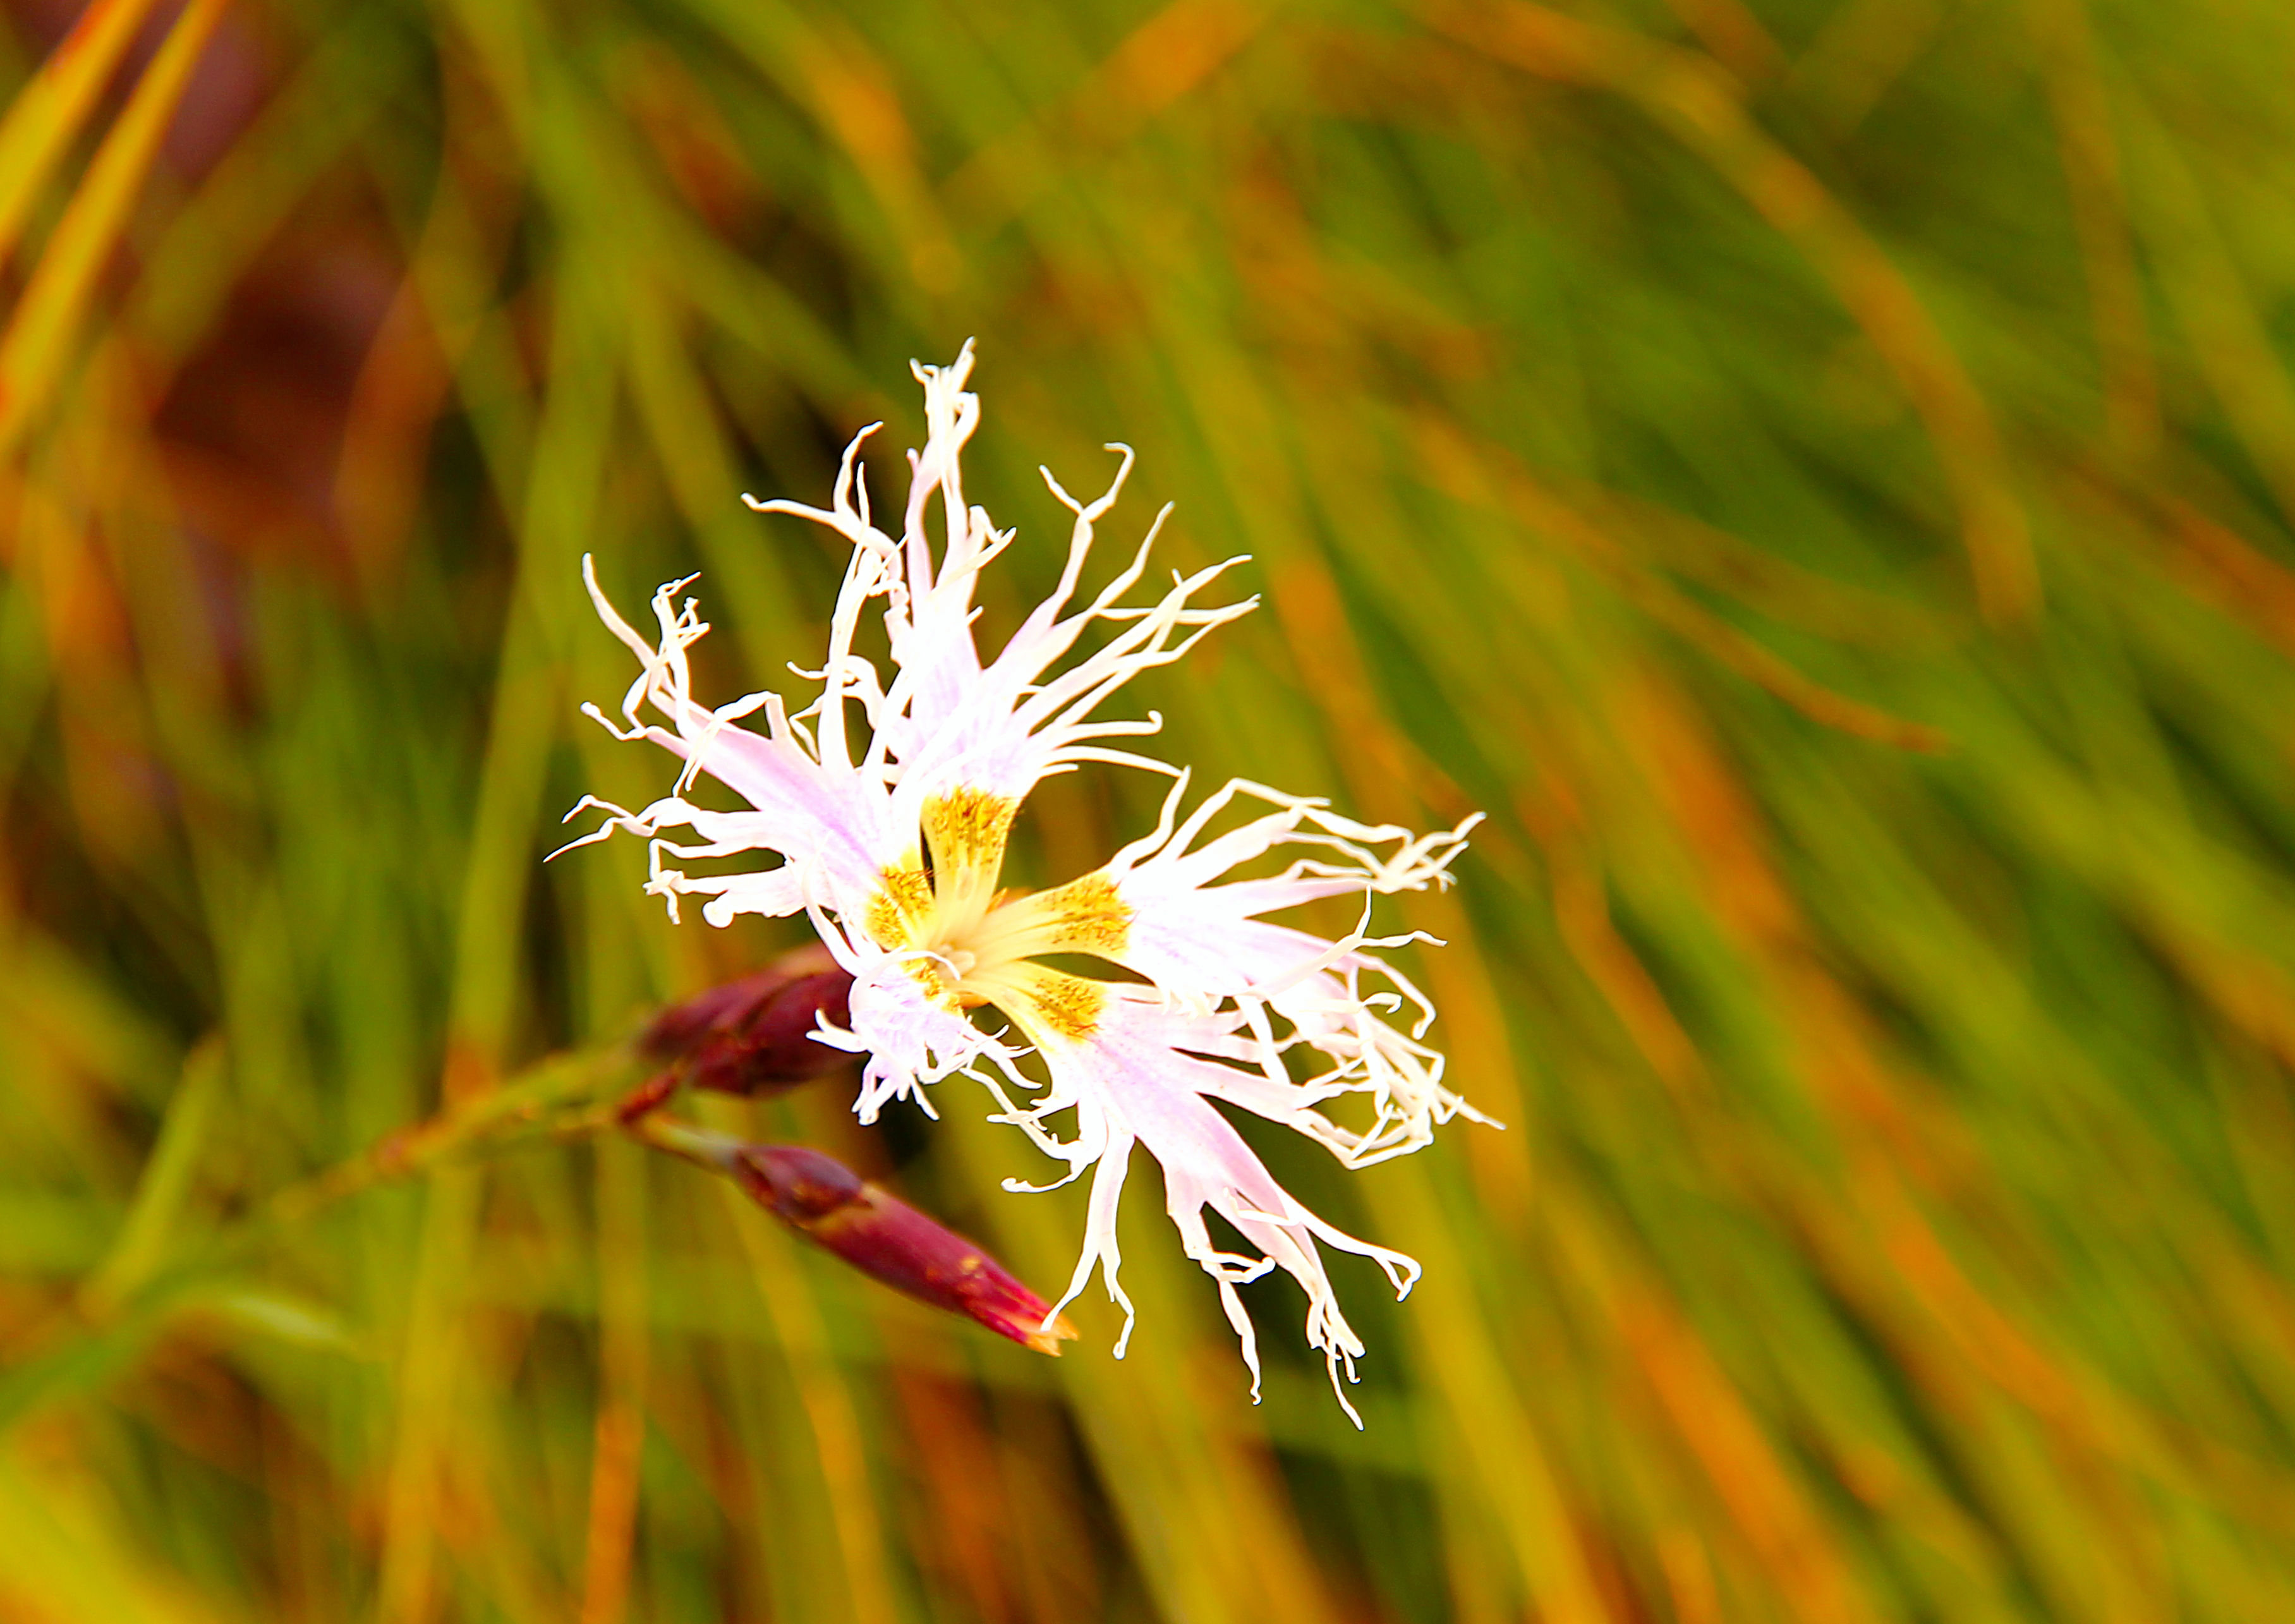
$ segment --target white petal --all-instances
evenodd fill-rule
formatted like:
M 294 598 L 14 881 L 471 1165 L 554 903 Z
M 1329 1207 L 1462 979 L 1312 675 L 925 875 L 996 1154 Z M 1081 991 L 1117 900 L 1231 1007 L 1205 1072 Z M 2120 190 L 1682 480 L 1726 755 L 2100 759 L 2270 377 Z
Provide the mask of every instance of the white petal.
M 1404 1255 L 1348 1236 L 1319 1220 L 1288 1195 L 1209 1099 L 1243 1091 L 1263 1114 L 1280 1119 L 1295 1114 L 1272 1108 L 1275 1082 L 1192 1056 L 1179 1046 L 1201 1036 L 1201 1017 L 1174 1015 L 1148 990 L 1110 986 L 1094 1030 L 1084 1039 L 1067 1038 L 1049 1028 L 1033 1032 L 1052 1074 L 1056 1098 L 1076 1106 L 1080 1127 L 1090 1125 L 1098 1169 L 1085 1247 L 1063 1304 L 1082 1288 L 1096 1264 L 1118 1297 L 1114 1193 L 1121 1187 L 1123 1161 L 1135 1139 L 1155 1155 L 1163 1169 L 1167 1208 L 1188 1252 L 1219 1283 L 1223 1309 L 1237 1329 L 1256 1387 L 1259 1370 L 1255 1342 L 1232 1287 L 1280 1266 L 1307 1294 L 1306 1338 L 1325 1356 L 1343 1408 L 1361 1425 L 1338 1383 L 1343 1372 L 1350 1382 L 1363 1345 L 1344 1319 L 1319 1256 L 1318 1239 L 1375 1258 L 1404 1293 L 1419 1269 Z M 1205 1213 L 1216 1213 L 1265 1254 L 1256 1257 L 1225 1250 L 1213 1242 Z
M 1357 931 L 1336 940 L 1268 922 L 1258 916 L 1326 897 L 1414 889 L 1443 883 L 1473 822 L 1423 837 L 1399 828 L 1366 826 L 1332 814 L 1322 805 L 1237 779 L 1175 826 L 1174 812 L 1186 784 L 1176 785 L 1156 834 L 1121 853 L 1107 872 L 1131 915 L 1116 961 L 1152 980 L 1174 999 L 1205 1008 L 1226 1000 L 1270 1010 L 1335 1064 L 1320 1081 L 1330 1090 L 1369 1095 L 1375 1117 L 1368 1129 L 1317 1135 L 1352 1165 L 1364 1164 L 1426 1145 L 1434 1126 L 1460 1114 L 1488 1122 L 1442 1082 L 1442 1057 L 1417 1041 L 1434 1015 L 1431 1003 L 1368 947 L 1393 944 Z M 1297 861 L 1280 877 L 1213 883 L 1238 866 L 1285 846 L 1306 846 L 1331 855 Z M 1276 803 L 1280 809 L 1191 847 L 1217 813 L 1243 795 Z M 1413 1033 L 1397 1032 L 1384 1016 L 1408 1004 L 1416 1013 Z M 1276 1064 L 1262 1047 L 1263 1070 Z
M 686 762 L 675 793 L 633 816 L 617 816 L 609 823 L 649 836 L 661 828 L 687 827 L 700 843 L 667 848 L 680 858 L 723 857 L 752 851 L 777 854 L 809 889 L 801 894 L 845 911 L 862 907 L 883 869 L 915 849 L 916 826 L 912 812 L 904 813 L 878 771 L 837 758 L 820 759 L 776 694 L 758 693 L 714 711 L 691 698 L 686 649 L 707 631 L 690 600 L 678 600 L 684 582 L 667 583 L 653 599 L 662 641 L 649 646 L 613 610 L 585 558 L 584 576 L 601 618 L 640 657 L 643 671 L 622 705 L 630 725 L 619 736 L 651 739 Z M 729 812 L 701 808 L 684 799 L 682 792 L 702 772 L 718 780 L 748 802 L 748 811 Z M 723 892 L 722 886 L 678 876 L 668 891 Z M 641 706 L 649 703 L 674 725 L 674 731 L 642 722 Z M 739 720 L 762 712 L 767 725 L 764 734 L 741 725 Z M 775 882 L 772 911 L 787 912 L 782 882 Z M 729 904 L 708 914 L 715 923 L 747 909 Z
M 911 970 L 915 953 L 878 954 L 858 967 L 848 999 L 849 1030 L 821 1033 L 824 1042 L 869 1056 L 854 1111 L 863 1123 L 874 1122 L 885 1105 L 900 1098 L 912 1100 L 929 1115 L 936 1115 L 925 1092 L 927 1086 L 952 1073 L 969 1071 L 984 1059 L 1008 1065 L 1014 1052 L 993 1036 L 977 1028 L 962 1014 L 932 1000 Z

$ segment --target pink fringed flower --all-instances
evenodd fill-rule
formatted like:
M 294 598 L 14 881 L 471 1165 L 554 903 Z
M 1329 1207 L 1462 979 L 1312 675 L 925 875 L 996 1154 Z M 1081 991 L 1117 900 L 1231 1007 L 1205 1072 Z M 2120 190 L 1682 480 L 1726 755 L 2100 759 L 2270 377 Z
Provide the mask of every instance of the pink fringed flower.
M 1406 1294 L 1417 1264 L 1333 1228 L 1285 1193 L 1213 1101 L 1304 1132 L 1353 1167 L 1418 1148 L 1454 1114 L 1480 1118 L 1442 1083 L 1443 1057 L 1420 1041 L 1434 1013 L 1425 997 L 1373 951 L 1423 937 L 1316 936 L 1264 917 L 1320 898 L 1391 894 L 1444 884 L 1474 819 L 1433 836 L 1352 821 L 1311 801 L 1237 779 L 1186 812 L 1189 774 L 1180 771 L 1156 830 L 1097 870 L 1051 891 L 1015 894 L 999 888 L 1006 839 L 1021 801 L 1042 778 L 1090 762 L 1175 771 L 1111 742 L 1156 731 L 1158 720 L 1102 720 L 1101 706 L 1133 674 L 1178 659 L 1201 635 L 1254 607 L 1196 601 L 1237 559 L 1180 578 L 1152 604 L 1127 606 L 1163 513 L 1127 567 L 1087 603 L 1075 602 L 1094 537 L 1132 464 L 1128 447 L 1105 494 L 1080 503 L 1045 472 L 1052 494 L 1075 516 L 1058 589 L 985 661 L 974 637 L 976 577 L 1014 538 L 963 501 L 960 456 L 979 420 L 969 344 L 951 366 L 913 368 L 925 390 L 927 443 L 910 458 L 911 482 L 899 539 L 876 526 L 857 461 L 868 428 L 846 449 L 829 509 L 747 499 L 757 510 L 797 515 L 837 531 L 853 545 L 813 700 L 796 712 L 768 691 L 712 710 L 691 697 L 686 649 L 707 630 L 676 581 L 654 595 L 655 637 L 633 630 L 584 571 L 599 614 L 641 664 L 616 722 L 584 706 L 620 738 L 653 739 L 685 762 L 672 795 L 634 813 L 585 797 L 608 817 L 581 845 L 622 828 L 649 840 L 654 894 L 704 897 L 706 920 L 804 911 L 852 981 L 845 1029 L 823 1024 L 818 1040 L 867 1057 L 857 1108 L 864 1122 L 902 1097 L 930 1111 L 929 1085 L 959 1072 L 987 1085 L 1007 1121 L 1069 1169 L 1060 1184 L 1094 1171 L 1083 1255 L 1048 1326 L 1098 1270 L 1131 1323 L 1118 1277 L 1117 1199 L 1135 1143 L 1162 1163 L 1167 1206 L 1188 1253 L 1213 1277 L 1258 1388 L 1256 1339 L 1235 1288 L 1279 1266 L 1306 1291 L 1308 1340 L 1325 1355 L 1341 1404 L 1362 1345 L 1340 1312 L 1317 1243 L 1371 1256 Z M 890 675 L 853 646 L 866 608 L 882 600 Z M 769 869 L 701 877 L 666 863 L 757 853 L 781 860 Z M 1053 967 L 1046 955 L 1095 957 L 1145 980 L 1105 982 Z M 745 811 L 711 811 L 685 797 L 705 772 L 746 802 Z M 1344 1126 L 1319 1107 L 1349 1094 L 1368 1097 L 1368 1126 Z M 1259 1252 L 1225 1251 L 1208 1230 L 1209 1211 Z M 1288 861 L 1275 876 L 1228 877 L 1272 853 Z M 1207 831 L 1223 812 L 1265 808 L 1215 835 Z M 1074 1137 L 1061 1138 L 1049 1120 L 1072 1110 Z M 927 510 L 936 494 L 943 522 L 936 544 Z M 1049 1081 L 1019 1065 L 1033 1049 Z M 1075 652 L 1095 625 L 1108 634 Z

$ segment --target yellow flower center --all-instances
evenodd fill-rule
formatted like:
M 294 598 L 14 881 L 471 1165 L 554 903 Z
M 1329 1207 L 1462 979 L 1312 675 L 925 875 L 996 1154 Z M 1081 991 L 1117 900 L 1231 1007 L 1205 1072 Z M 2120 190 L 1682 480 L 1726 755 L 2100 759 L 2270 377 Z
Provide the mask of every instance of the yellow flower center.
M 1104 983 L 1033 961 L 1041 954 L 1076 951 L 1116 960 L 1125 946 L 1132 911 L 1103 869 L 1049 891 L 1009 895 L 996 889 L 1017 801 L 967 787 L 929 799 L 922 812 L 922 833 L 932 862 L 928 872 L 919 855 L 881 872 L 881 887 L 867 907 L 863 926 L 881 948 L 911 953 L 909 971 L 934 1001 L 952 1011 L 993 1003 L 1040 1043 L 1048 1036 L 1079 1041 L 1093 1032 L 1106 996 Z

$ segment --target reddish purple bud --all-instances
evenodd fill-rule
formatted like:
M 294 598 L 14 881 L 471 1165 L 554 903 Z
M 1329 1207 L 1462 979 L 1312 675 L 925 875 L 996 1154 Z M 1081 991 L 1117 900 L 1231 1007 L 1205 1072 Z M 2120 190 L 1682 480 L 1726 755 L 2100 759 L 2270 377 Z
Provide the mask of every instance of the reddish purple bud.
M 969 1317 L 992 1331 L 1039 1351 L 1057 1356 L 1059 1342 L 1076 1334 L 1064 1317 L 1045 1328 L 1049 1305 L 974 1244 L 817 1151 L 794 1147 L 747 1147 L 733 1156 L 733 1174 L 754 1199 L 817 1244 L 863 1272 L 920 1302 Z
M 811 1035 L 824 1017 L 833 1025 L 845 1026 L 851 976 L 818 951 L 790 955 L 772 967 L 706 992 L 661 1012 L 639 1041 L 641 1053 L 672 1062 L 674 1079 L 704 1089 L 742 1096 L 777 1091 L 823 1074 L 853 1058 L 849 1053 L 816 1041 Z

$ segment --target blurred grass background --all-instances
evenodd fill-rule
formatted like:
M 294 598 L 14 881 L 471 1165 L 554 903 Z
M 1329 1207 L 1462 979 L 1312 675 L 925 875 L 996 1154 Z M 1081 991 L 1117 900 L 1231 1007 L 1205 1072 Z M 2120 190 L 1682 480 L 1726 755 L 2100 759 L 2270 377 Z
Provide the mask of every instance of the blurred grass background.
M 0 247 L 13 252 L 0 356 L 0 1613 L 28 1620 L 2266 1620 L 2295 1616 L 2295 18 L 2262 0 L 1510 0 L 821 5 L 809 0 L 13 0 L 0 141 Z M 622 602 L 698 567 L 717 700 L 816 656 L 840 559 L 804 526 L 746 514 L 739 492 L 820 501 L 854 427 L 921 438 L 908 362 L 979 338 L 974 496 L 1023 535 L 988 596 L 993 629 L 1054 579 L 1060 519 L 1032 469 L 1096 490 L 1109 438 L 1139 449 L 1131 524 L 1176 500 L 1167 564 L 1249 552 L 1268 607 L 1149 686 L 1174 755 L 1422 826 L 1490 812 L 1453 894 L 1408 901 L 1458 1085 L 1506 1122 L 1359 1176 L 1269 1145 L 1310 1204 L 1429 1266 L 1401 1310 L 1353 1259 L 1334 1266 L 1368 1342 L 1360 1437 L 1328 1402 L 1281 1283 L 1255 1288 L 1271 1379 L 1257 1410 L 1211 1293 L 1135 1180 L 1126 1265 L 1142 1328 L 1120 1367 L 1103 1302 L 1054 1364 L 840 1273 L 700 1176 L 621 1144 L 532 1147 L 355 1196 L 249 1238 L 270 1193 L 797 941 L 783 925 L 674 928 L 644 896 L 635 842 L 540 866 L 582 790 L 638 804 L 669 774 L 577 717 L 628 676 L 578 590 L 585 549 Z M 940 1126 L 858 1130 L 835 1082 L 759 1113 L 982 1236 L 1040 1287 L 1066 1278 L 1078 1204 L 997 1192 L 1035 1159 L 951 1083 Z M 1033 802 L 1022 862 L 1040 879 L 1080 872 L 1145 826 L 1158 785 L 1066 779 Z

